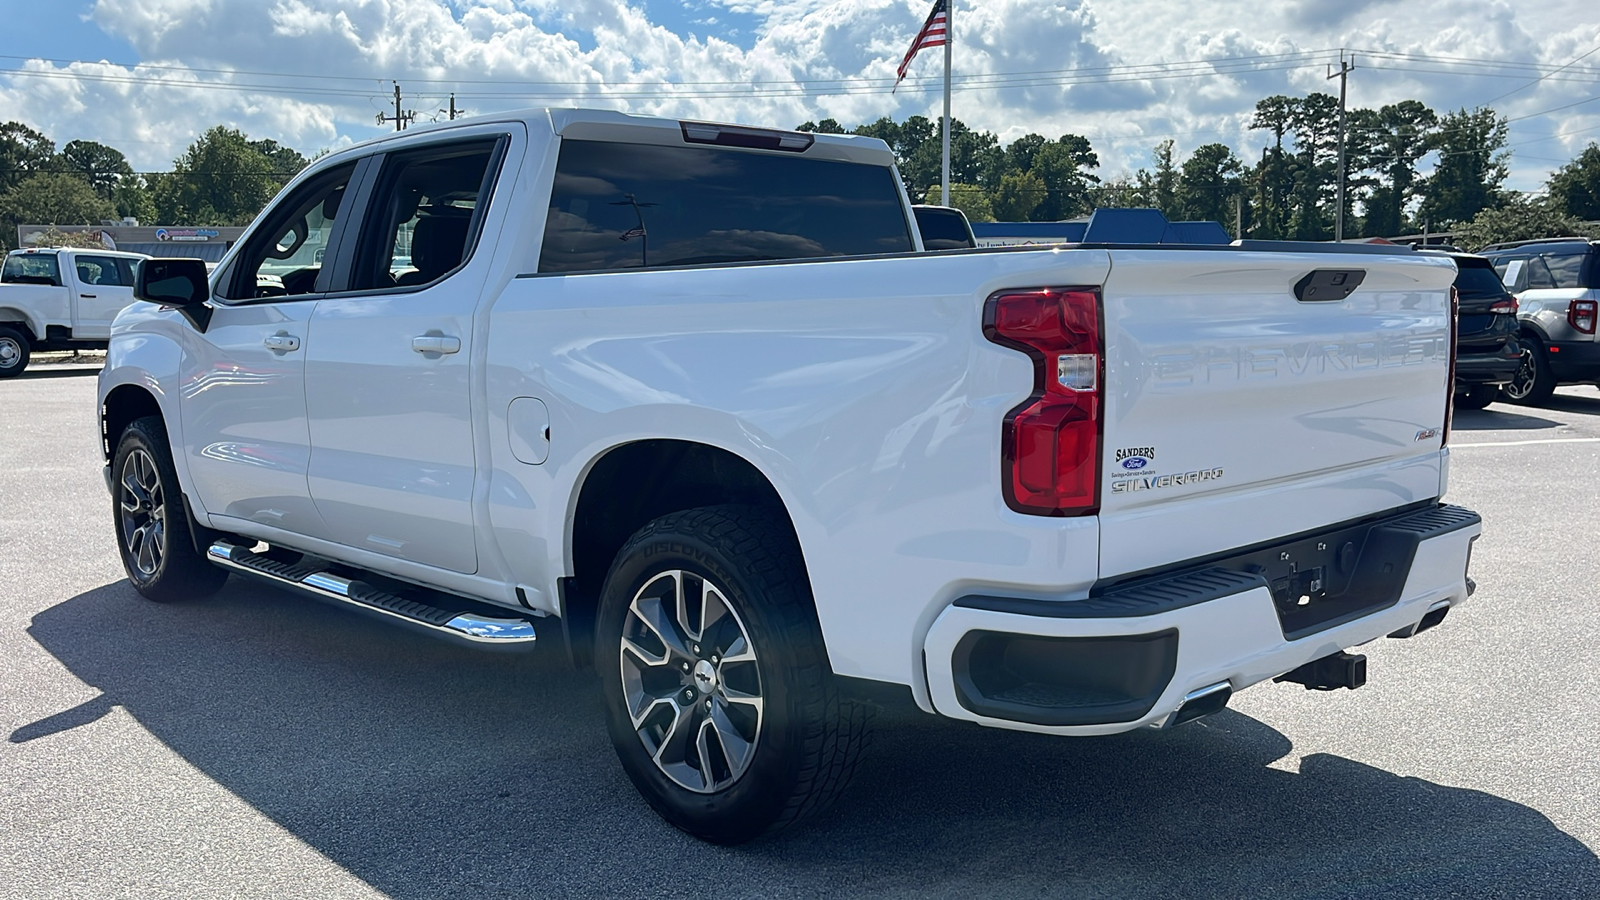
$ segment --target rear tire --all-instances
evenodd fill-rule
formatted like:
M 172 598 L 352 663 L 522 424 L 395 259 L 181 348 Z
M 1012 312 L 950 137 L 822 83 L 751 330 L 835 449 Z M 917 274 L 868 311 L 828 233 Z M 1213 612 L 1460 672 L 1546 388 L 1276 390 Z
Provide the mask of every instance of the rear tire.
M 1534 340 L 1524 339 L 1521 343 L 1523 356 L 1516 375 L 1512 381 L 1502 387 L 1501 394 L 1507 401 L 1523 405 L 1541 405 L 1548 401 L 1557 385 L 1542 346 Z
M 610 735 L 622 766 L 643 796 L 665 820 L 695 837 L 721 844 L 739 844 L 786 826 L 825 807 L 845 787 L 867 738 L 869 708 L 841 696 L 828 661 L 800 552 L 791 533 L 760 508 L 719 505 L 660 517 L 636 533 L 618 553 L 601 594 L 595 661 L 602 679 Z
M 0 378 L 14 377 L 22 372 L 27 366 L 31 357 L 31 342 L 23 332 L 11 326 L 0 326 Z
M 175 473 L 164 425 L 160 417 L 148 416 L 129 423 L 119 439 L 112 467 L 112 509 L 120 556 L 131 584 L 146 598 L 159 602 L 209 597 L 221 588 L 229 573 L 205 560 L 192 543 L 188 510 Z
M 1455 403 L 1458 408 L 1474 410 L 1481 410 L 1500 397 L 1500 390 L 1496 385 L 1478 384 L 1471 387 L 1467 393 L 1457 397 Z

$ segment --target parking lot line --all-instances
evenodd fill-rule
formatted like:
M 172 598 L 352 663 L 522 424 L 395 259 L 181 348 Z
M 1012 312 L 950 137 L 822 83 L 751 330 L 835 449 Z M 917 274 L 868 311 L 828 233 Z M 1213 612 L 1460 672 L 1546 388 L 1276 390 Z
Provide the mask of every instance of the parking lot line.
M 1491 442 L 1477 442 L 1459 443 L 1450 445 L 1452 450 L 1468 447 L 1481 446 L 1496 446 L 1500 447 L 1544 444 L 1587 443 L 1600 442 L 1600 437 L 1587 437 L 1585 438 L 1564 438 L 1542 439 L 1519 441 Z

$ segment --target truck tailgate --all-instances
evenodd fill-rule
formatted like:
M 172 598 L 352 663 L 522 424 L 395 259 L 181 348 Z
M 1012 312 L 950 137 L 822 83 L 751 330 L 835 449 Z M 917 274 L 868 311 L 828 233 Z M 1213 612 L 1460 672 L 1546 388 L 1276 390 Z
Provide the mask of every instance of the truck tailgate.
M 1456 269 L 1449 259 L 1401 255 L 1115 249 L 1104 293 L 1106 400 L 1102 449 L 1100 577 L 1137 572 L 1354 519 L 1439 496 L 1451 342 L 1450 286 Z M 1359 289 L 1342 301 L 1300 301 L 1294 294 L 1295 282 L 1317 269 L 1365 270 Z

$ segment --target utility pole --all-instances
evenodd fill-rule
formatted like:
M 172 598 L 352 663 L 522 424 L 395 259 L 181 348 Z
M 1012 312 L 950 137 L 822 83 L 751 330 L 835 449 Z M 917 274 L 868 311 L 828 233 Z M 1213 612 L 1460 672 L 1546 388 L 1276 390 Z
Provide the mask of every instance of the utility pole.
M 1345 209 L 1346 181 L 1346 131 L 1345 127 L 1346 111 L 1347 76 L 1356 66 L 1353 58 L 1347 61 L 1341 48 L 1340 70 L 1336 72 L 1329 71 L 1327 79 L 1338 77 L 1341 83 L 1340 88 L 1338 130 L 1338 165 L 1334 241 L 1343 241 L 1343 221 Z
M 393 116 L 387 116 L 380 113 L 376 117 L 379 125 L 392 120 L 395 124 L 396 132 L 403 130 L 415 117 L 415 112 L 402 110 L 402 98 L 400 85 L 395 81 L 394 88 L 394 106 L 395 112 Z M 452 109 L 453 107 L 453 94 L 452 96 Z
M 1242 221 L 1242 193 L 1234 195 L 1235 240 L 1241 240 L 1244 238 Z
M 455 97 L 453 91 L 449 98 L 449 120 L 456 120 L 458 113 L 455 103 Z

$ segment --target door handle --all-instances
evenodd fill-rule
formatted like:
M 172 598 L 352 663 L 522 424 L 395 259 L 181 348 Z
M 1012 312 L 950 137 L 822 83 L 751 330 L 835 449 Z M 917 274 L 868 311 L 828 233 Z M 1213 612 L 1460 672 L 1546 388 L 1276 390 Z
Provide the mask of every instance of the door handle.
M 81 293 L 77 296 L 84 299 L 96 299 L 98 295 L 92 294 Z
M 460 351 L 461 343 L 459 337 L 430 334 L 413 338 L 411 343 L 412 349 L 420 353 L 454 354 Z
M 263 342 L 264 346 L 271 350 L 278 352 L 289 352 L 299 349 L 300 341 L 298 337 L 285 334 L 277 334 L 265 338 Z

